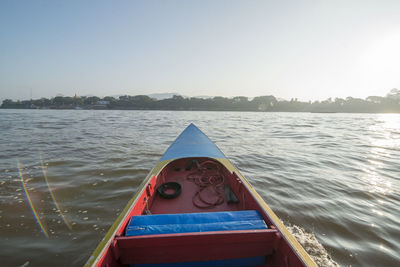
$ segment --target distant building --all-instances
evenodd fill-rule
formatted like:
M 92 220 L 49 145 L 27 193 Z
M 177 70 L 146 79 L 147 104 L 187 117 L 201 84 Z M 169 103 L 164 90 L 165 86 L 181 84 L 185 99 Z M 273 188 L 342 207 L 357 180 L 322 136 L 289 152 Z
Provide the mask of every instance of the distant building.
M 399 89 L 393 88 L 387 95 L 386 97 L 391 99 L 400 100 L 400 91 Z
M 110 101 L 97 101 L 95 105 L 92 106 L 93 109 L 104 109 L 108 108 L 108 106 L 110 103 Z
M 98 101 L 97 100 L 96 105 L 106 105 L 104 106 L 109 105 L 110 101 Z
M 377 96 L 370 96 L 366 98 L 366 101 L 369 102 L 377 104 L 381 104 L 384 99 L 383 97 Z

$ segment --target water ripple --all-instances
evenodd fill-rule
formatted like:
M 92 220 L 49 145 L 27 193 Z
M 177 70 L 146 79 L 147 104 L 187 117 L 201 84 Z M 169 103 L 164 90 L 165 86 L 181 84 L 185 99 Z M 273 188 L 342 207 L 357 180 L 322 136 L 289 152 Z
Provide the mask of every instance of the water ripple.
M 250 181 L 255 188 L 321 266 L 397 266 L 400 262 L 400 181 L 398 173 L 400 162 L 400 115 L 347 114 L 203 112 L 113 111 L 0 110 L 0 186 L 0 228 L 2 265 L 19 266 L 29 262 L 29 266 L 82 266 L 130 198 L 135 193 L 145 176 L 176 137 L 189 123 L 194 122 L 215 142 Z M 20 160 L 27 189 L 50 236 L 47 240 L 37 226 L 22 191 L 16 164 Z M 41 154 L 48 179 L 58 205 L 72 226 L 72 231 L 63 223 L 46 185 L 40 161 Z

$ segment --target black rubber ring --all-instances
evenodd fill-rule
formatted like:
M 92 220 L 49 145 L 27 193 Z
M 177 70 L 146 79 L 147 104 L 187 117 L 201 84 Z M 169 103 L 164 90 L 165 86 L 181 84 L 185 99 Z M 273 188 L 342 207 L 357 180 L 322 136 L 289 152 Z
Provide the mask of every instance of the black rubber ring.
M 166 199 L 171 199 L 175 198 L 180 195 L 181 191 L 182 191 L 181 186 L 179 183 L 175 182 L 168 182 L 161 185 L 157 188 L 157 192 L 161 195 L 160 196 Z M 167 194 L 165 191 L 168 189 L 172 189 L 175 191 L 171 194 Z

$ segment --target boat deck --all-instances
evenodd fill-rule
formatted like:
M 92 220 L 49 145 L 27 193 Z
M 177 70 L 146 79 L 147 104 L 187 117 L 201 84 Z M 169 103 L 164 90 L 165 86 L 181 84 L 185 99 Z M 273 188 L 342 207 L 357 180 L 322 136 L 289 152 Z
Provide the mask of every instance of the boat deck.
M 115 236 L 111 248 L 111 253 L 107 254 L 103 261 L 107 267 L 128 266 L 148 267 L 157 266 L 197 266 L 303 266 L 287 243 L 282 241 L 282 237 L 256 199 L 235 172 L 231 172 L 218 161 L 208 158 L 185 158 L 173 161 L 163 168 L 159 174 L 151 178 L 138 197 L 137 202 L 129 213 L 127 218 Z M 212 231 L 214 230 L 183 232 L 169 231 L 158 233 L 131 235 L 127 235 L 127 230 L 131 220 L 132 216 L 138 216 L 167 215 L 192 214 L 222 212 L 235 212 L 237 211 L 257 211 L 259 218 L 265 225 L 264 229 L 246 228 L 233 230 L 228 227 L 222 230 Z M 168 182 L 175 182 L 180 184 L 182 192 L 173 198 L 164 198 L 157 192 L 157 188 Z M 156 224 L 153 228 L 162 228 L 166 225 Z M 174 189 L 172 192 L 164 191 L 169 194 L 174 193 Z M 173 229 L 173 223 L 168 229 Z M 212 180 L 211 185 L 207 182 Z M 201 194 L 200 199 L 197 192 Z
M 136 263 L 132 266 L 145 266 L 155 264 L 194 262 L 209 262 L 205 265 L 213 263 L 218 265 L 223 264 L 227 265 L 246 266 L 255 260 L 258 264 L 251 266 L 270 266 L 270 260 L 266 260 L 272 255 L 276 242 L 279 238 L 278 232 L 272 225 L 272 228 L 267 227 L 269 221 L 262 219 L 266 222 L 265 229 L 215 231 L 180 233 L 171 233 L 131 236 L 121 236 L 116 238 L 118 249 L 118 257 L 123 265 Z M 140 214 L 149 215 L 194 213 L 208 213 L 228 211 L 255 210 L 261 210 L 258 206 L 235 173 L 231 173 L 218 161 L 207 158 L 187 158 L 173 161 L 164 168 L 158 176 L 153 178 L 150 189 L 146 192 L 148 196 L 144 201 L 143 209 Z M 161 184 L 175 182 L 180 184 L 181 192 L 177 197 L 170 199 L 163 198 L 156 190 Z M 199 179 L 205 176 L 206 184 L 208 179 L 217 178 L 216 186 L 208 184 L 204 187 L 204 181 L 199 183 Z M 227 187 L 236 198 L 235 202 L 228 203 L 226 192 Z M 196 193 L 200 191 L 202 202 Z M 237 260 L 232 262 L 226 262 L 225 259 Z M 218 202 L 218 197 L 223 197 L 222 201 Z M 246 263 L 239 264 L 240 259 Z
M 155 196 L 151 205 L 150 210 L 151 214 L 183 213 L 205 212 L 234 211 L 242 210 L 246 207 L 239 201 L 238 203 L 228 203 L 224 200 L 220 205 L 211 206 L 206 208 L 198 208 L 193 202 L 194 195 L 195 195 L 199 188 L 194 181 L 188 178 L 195 176 L 197 171 L 195 164 L 192 164 L 190 171 L 186 169 L 193 159 L 178 160 L 167 166 L 161 175 L 161 179 L 163 183 L 170 182 L 176 182 L 180 184 L 182 189 L 181 193 L 178 197 L 171 199 L 166 199 L 157 194 Z M 215 202 L 217 197 L 214 187 L 210 186 L 201 191 L 202 198 L 206 201 L 211 202 Z M 222 194 L 224 195 L 224 185 L 230 184 L 231 174 L 223 168 L 223 166 L 215 161 L 215 163 L 220 165 L 221 170 L 220 173 L 224 178 L 224 183 L 219 190 L 222 190 Z M 199 206 L 208 206 L 208 205 L 199 201 L 198 197 L 194 197 L 196 202 Z M 205 162 L 205 159 L 202 161 L 198 159 L 199 163 Z

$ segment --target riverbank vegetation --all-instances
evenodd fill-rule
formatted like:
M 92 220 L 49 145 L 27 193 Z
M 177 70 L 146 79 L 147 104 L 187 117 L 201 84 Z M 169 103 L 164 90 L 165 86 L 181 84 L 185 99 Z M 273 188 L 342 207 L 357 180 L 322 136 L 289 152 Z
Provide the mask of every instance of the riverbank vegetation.
M 166 99 L 158 100 L 145 95 L 111 97 L 109 96 L 101 98 L 95 96 L 85 97 L 81 97 L 57 96 L 51 99 L 43 98 L 33 100 L 15 101 L 8 99 L 3 101 L 1 108 L 24 109 L 105 109 L 128 110 L 182 110 L 215 111 L 244 111 L 279 112 L 320 112 L 327 113 L 344 112 L 375 113 L 400 113 L 400 90 L 396 89 L 392 89 L 385 97 L 377 96 L 370 96 L 365 99 L 349 97 L 345 98 L 330 98 L 324 101 L 304 102 L 296 99 L 286 100 L 279 100 L 275 97 L 271 95 L 251 98 L 240 96 L 231 98 L 221 97 L 206 98 L 184 97 L 177 95 Z

